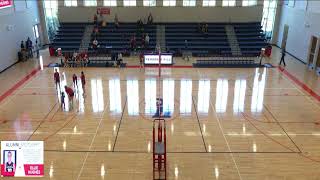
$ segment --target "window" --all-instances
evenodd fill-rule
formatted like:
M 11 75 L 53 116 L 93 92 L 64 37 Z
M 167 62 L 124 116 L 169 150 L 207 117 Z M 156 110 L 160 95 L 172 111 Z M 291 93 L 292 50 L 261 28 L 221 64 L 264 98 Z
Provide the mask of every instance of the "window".
M 58 8 L 58 4 L 56 0 L 45 0 L 44 3 L 45 10 L 46 9 L 57 9 Z
M 58 29 L 58 15 L 57 17 L 58 9 L 58 4 L 57 0 L 44 0 L 43 3 L 44 8 L 45 16 L 46 25 L 49 39 L 52 40 L 55 36 L 55 34 Z
M 84 0 L 84 6 L 97 6 L 97 1 L 95 0 Z
M 236 5 L 236 1 L 234 0 L 223 0 L 222 5 L 223 6 L 230 6 L 228 7 L 235 6 Z
M 295 3 L 295 0 L 284 0 L 284 4 L 290 7 L 294 7 Z
M 124 6 L 136 6 L 136 0 L 124 0 L 123 3 Z
M 65 6 L 70 7 L 71 6 L 75 6 L 76 8 L 77 4 L 77 0 L 65 0 L 64 3 L 65 1 Z
M 196 6 L 196 0 L 183 0 L 183 6 Z
M 174 0 L 163 0 L 163 6 L 176 6 L 176 1 Z
M 216 5 L 216 1 L 214 0 L 203 0 L 203 5 L 204 7 L 209 6 L 215 6 Z
M 242 6 L 253 6 L 257 5 L 257 0 L 243 0 L 242 2 Z
M 38 25 L 34 25 L 33 28 L 34 35 L 35 39 L 38 39 L 39 37 Z
M 156 0 L 144 0 L 143 2 L 143 6 L 156 6 Z
M 263 13 L 263 17 L 261 22 L 262 28 L 266 35 L 266 38 L 269 39 L 272 37 L 273 32 L 274 22 L 276 14 L 277 2 L 276 0 L 264 0 Z
M 117 6 L 117 0 L 104 0 L 104 6 Z

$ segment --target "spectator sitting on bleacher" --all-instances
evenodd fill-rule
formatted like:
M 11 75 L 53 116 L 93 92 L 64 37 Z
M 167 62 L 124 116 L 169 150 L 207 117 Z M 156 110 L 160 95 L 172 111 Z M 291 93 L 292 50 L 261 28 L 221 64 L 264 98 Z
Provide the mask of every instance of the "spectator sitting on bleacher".
M 135 35 L 133 35 L 130 40 L 130 44 L 131 50 L 135 50 L 136 46 L 136 40 Z
M 186 40 L 184 41 L 185 45 L 185 49 L 188 49 L 188 41 Z
M 145 47 L 148 48 L 149 44 L 150 38 L 148 34 L 148 32 L 145 37 Z
M 98 42 L 97 39 L 94 39 L 92 45 L 93 43 L 93 49 L 97 50 L 98 46 Z
M 141 37 L 141 47 L 144 48 L 145 46 L 145 34 L 143 33 Z
M 207 22 L 204 26 L 204 32 L 207 33 L 208 33 L 208 26 Z
M 148 25 L 153 24 L 153 17 L 151 13 L 149 13 L 147 24 L 150 24 Z
M 115 19 L 114 20 L 116 30 L 117 29 L 119 28 L 119 21 L 116 13 L 115 15 Z
M 74 50 L 73 56 L 73 60 L 77 60 L 76 59 L 78 55 L 79 54 L 75 51 Z

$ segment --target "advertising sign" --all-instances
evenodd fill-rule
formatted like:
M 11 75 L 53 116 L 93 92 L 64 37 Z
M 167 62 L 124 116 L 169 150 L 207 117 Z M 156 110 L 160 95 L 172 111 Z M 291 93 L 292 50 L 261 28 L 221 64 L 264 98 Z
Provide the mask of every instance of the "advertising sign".
M 12 5 L 13 1 L 11 0 L 0 0 L 0 9 L 7 8 L 7 7 L 11 7 L 13 4 Z
M 144 57 L 144 64 L 159 64 L 159 55 L 157 54 L 145 54 Z M 165 65 L 169 65 L 173 63 L 172 58 L 172 54 L 161 54 L 161 64 Z
M 1 176 L 22 177 L 42 177 L 44 174 L 44 146 L 43 141 L 1 141 Z

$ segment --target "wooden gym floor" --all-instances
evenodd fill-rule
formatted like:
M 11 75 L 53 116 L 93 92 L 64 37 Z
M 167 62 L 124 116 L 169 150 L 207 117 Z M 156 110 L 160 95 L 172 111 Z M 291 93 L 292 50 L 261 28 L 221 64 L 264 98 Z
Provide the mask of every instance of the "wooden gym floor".
M 267 69 L 243 68 L 239 69 L 233 68 L 228 69 L 218 68 L 207 69 L 203 68 L 163 68 L 160 82 L 157 77 L 159 69 L 149 68 L 142 70 L 135 68 L 116 69 L 112 68 L 60 68 L 59 70 L 63 77 L 63 83 L 72 86 L 72 74 L 85 71 L 87 82 L 85 96 L 82 96 L 81 86 L 77 92 L 73 110 L 62 111 L 59 107 L 59 100 L 53 81 L 53 68 L 45 68 L 31 72 L 40 65 L 37 59 L 17 64 L 0 75 L 0 140 L 45 140 L 45 176 L 41 179 L 64 179 L 68 180 L 89 179 L 152 180 L 152 115 L 155 110 L 155 97 L 164 98 L 164 109 L 171 112 L 171 118 L 167 120 L 168 179 L 195 180 L 223 179 L 230 180 L 236 179 L 245 180 L 269 179 L 312 180 L 320 179 L 320 147 L 319 143 L 320 133 L 319 84 L 317 77 L 314 72 L 306 70 L 306 66 L 287 55 L 288 66 L 283 70 L 276 67 Z M 57 61 L 43 52 L 41 60 L 42 65 Z M 279 51 L 275 47 L 273 57 L 267 61 L 277 66 Z M 129 59 L 129 64 L 136 65 L 138 59 Z M 179 65 L 191 65 L 191 63 L 178 60 Z

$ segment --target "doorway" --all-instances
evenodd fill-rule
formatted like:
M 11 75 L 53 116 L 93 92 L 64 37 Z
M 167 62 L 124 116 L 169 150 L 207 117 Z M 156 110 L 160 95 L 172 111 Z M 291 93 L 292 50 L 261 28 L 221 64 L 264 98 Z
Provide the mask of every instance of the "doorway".
M 288 35 L 289 27 L 290 26 L 286 25 L 284 27 L 282 41 L 281 47 L 283 50 L 286 46 Z
M 316 51 L 317 44 L 318 38 L 314 36 L 311 36 L 311 39 L 309 49 L 308 61 L 308 65 L 312 65 L 313 66 L 314 59 Z M 317 67 L 319 67 L 318 62 L 319 64 L 320 63 L 317 59 Z

